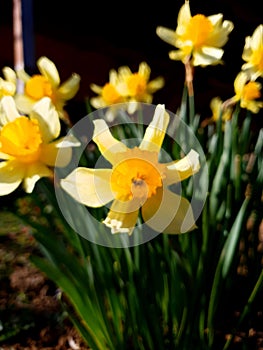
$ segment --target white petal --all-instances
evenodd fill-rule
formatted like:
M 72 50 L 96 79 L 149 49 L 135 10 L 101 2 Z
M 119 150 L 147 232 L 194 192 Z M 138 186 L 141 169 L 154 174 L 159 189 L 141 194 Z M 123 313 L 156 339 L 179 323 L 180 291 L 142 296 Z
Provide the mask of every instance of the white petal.
M 66 178 L 61 180 L 61 187 L 70 195 L 77 201 L 87 206 L 92 207 L 99 207 L 103 206 L 112 200 L 113 200 L 114 196 L 111 190 L 110 183 L 110 178 L 112 173 L 112 169 L 92 169 L 79 167 L 70 173 Z

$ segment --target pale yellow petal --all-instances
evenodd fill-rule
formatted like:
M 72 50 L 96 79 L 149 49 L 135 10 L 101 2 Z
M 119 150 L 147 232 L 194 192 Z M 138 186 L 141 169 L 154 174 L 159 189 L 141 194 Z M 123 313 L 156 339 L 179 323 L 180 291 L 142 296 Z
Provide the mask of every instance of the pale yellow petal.
M 147 89 L 149 93 L 153 93 L 160 89 L 164 86 L 165 82 L 163 77 L 157 77 L 156 79 L 152 80 L 148 83 Z
M 112 173 L 111 169 L 91 169 L 82 167 L 78 167 L 73 171 L 65 178 L 61 180 L 61 187 L 72 197 L 77 201 L 87 206 L 92 207 L 99 207 L 103 206 L 109 202 L 114 198 L 110 185 L 110 178 Z
M 97 94 L 101 94 L 102 90 L 102 87 L 96 84 L 92 83 L 91 85 L 90 83 L 90 89 Z
M 44 143 L 48 143 L 58 137 L 60 133 L 60 124 L 59 115 L 57 111 L 52 103 L 50 98 L 44 97 L 35 104 L 30 114 L 30 119 L 37 119 L 38 121 Z
M 46 57 L 43 56 L 39 58 L 37 62 L 37 65 L 41 74 L 47 78 L 53 87 L 58 87 L 60 83 L 60 79 L 58 71 L 55 65 L 51 60 Z
M 7 162 L 2 161 L 1 163 L 0 161 L 0 196 L 8 195 L 9 194 L 16 190 L 22 181 L 24 176 L 25 171 L 23 167 L 19 166 L 17 166 L 17 163 L 12 161 L 5 161 Z
M 147 63 L 145 62 L 141 62 L 138 69 L 138 73 L 144 77 L 146 81 L 148 81 L 151 73 L 151 69 Z
M 1 125 L 5 125 L 6 123 L 14 121 L 17 118 L 21 116 L 17 110 L 15 102 L 12 96 L 4 96 L 1 100 L 1 106 L 3 110 L 3 113 L 1 113 L 1 118 L 0 123 Z
M 146 130 L 142 141 L 139 148 L 143 150 L 153 151 L 158 153 L 159 152 L 163 142 L 168 124 L 169 124 L 169 119 L 170 119 L 169 115 L 165 110 L 165 109 L 164 105 L 158 104 L 156 107 L 154 115 L 152 120 Z
M 17 108 L 20 113 L 24 114 L 28 114 L 32 111 L 33 107 L 36 102 L 35 100 L 31 98 L 26 95 L 22 94 L 16 94 L 14 97 Z
M 192 230 L 196 228 L 195 221 L 190 203 L 189 204 L 188 200 L 168 190 L 164 189 L 165 190 L 159 189 L 156 195 L 149 198 L 146 202 L 142 207 L 142 215 L 145 223 L 154 230 L 161 233 L 178 234 L 186 232 Z
M 93 141 L 96 143 L 102 155 L 113 165 L 119 160 L 116 157 L 116 153 L 123 152 L 125 152 L 127 149 L 126 145 L 113 137 L 106 123 L 103 119 L 97 119 L 93 121 L 94 125 Z
M 198 172 L 200 168 L 199 154 L 195 151 L 191 150 L 185 157 L 178 161 L 170 162 L 172 163 L 166 164 L 166 173 L 165 171 L 166 176 L 164 180 L 166 186 L 170 185 L 174 183 L 180 182 L 188 178 Z
M 35 185 L 38 180 L 43 177 L 52 177 L 53 173 L 48 167 L 43 164 L 39 162 L 40 163 L 36 163 L 28 165 L 23 182 L 23 187 L 25 191 L 26 192 L 31 194 L 34 189 Z
M 15 73 L 17 73 L 17 77 L 25 83 L 32 77 L 27 73 L 26 73 L 24 69 L 20 69 Z
M 16 74 L 14 70 L 7 66 L 2 69 L 4 78 L 9 82 L 14 83 L 12 84 L 16 84 Z
M 128 235 L 131 235 L 133 231 L 137 221 L 138 215 L 139 210 L 134 208 L 132 201 L 123 202 L 121 201 L 115 200 L 112 205 L 106 219 L 103 222 L 106 226 L 111 228 L 111 234 L 120 233 L 128 233 Z
M 73 98 L 75 96 L 79 89 L 80 83 L 80 77 L 78 74 L 74 73 L 74 74 L 60 86 L 57 92 L 58 97 L 63 99 L 65 100 L 69 100 Z
M 176 35 L 175 31 L 165 27 L 159 26 L 158 26 L 156 30 L 156 34 L 164 41 L 169 44 L 173 46 L 175 46 L 176 40 Z

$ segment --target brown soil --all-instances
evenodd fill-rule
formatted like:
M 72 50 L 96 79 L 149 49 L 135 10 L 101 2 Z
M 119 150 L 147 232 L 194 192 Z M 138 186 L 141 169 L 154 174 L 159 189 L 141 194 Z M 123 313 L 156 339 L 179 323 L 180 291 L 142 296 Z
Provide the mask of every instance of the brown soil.
M 29 257 L 36 246 L 26 227 L 19 226 L 15 225 L 10 227 L 12 218 L 2 217 L 0 212 L 0 220 L 1 224 L 0 233 L 0 350 L 67 350 L 71 349 L 76 350 L 88 350 L 89 348 L 82 339 L 77 331 L 70 322 L 63 310 L 58 297 L 59 293 L 56 287 L 44 274 L 31 264 Z M 10 232 L 6 233 L 8 227 Z

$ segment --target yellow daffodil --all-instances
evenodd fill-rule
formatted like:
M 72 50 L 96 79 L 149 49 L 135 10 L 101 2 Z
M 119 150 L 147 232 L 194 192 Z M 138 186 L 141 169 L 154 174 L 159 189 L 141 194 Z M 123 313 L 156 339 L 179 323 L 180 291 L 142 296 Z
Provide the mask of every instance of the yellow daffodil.
M 232 118 L 232 114 L 233 112 L 231 107 L 230 106 L 225 108 L 223 101 L 218 97 L 213 97 L 210 103 L 210 108 L 212 112 L 212 116 L 209 118 L 204 120 L 201 125 L 203 127 L 207 126 L 207 125 L 216 123 L 219 119 L 221 117 L 223 123 L 227 122 L 228 121 Z
M 136 224 L 140 210 L 145 224 L 158 232 L 177 234 L 195 229 L 195 221 L 191 206 L 188 200 L 173 192 L 169 189 L 170 185 L 180 182 L 198 172 L 200 166 L 198 153 L 192 149 L 183 159 L 166 163 L 160 163 L 158 158 L 169 121 L 169 115 L 165 110 L 164 105 L 157 105 L 153 118 L 146 130 L 139 147 L 129 148 L 123 143 L 113 137 L 104 119 L 94 119 L 94 132 L 93 139 L 102 154 L 111 164 L 113 168 L 95 169 L 81 167 L 74 169 L 66 178 L 61 180 L 61 187 L 77 201 L 89 207 L 101 207 L 113 201 L 108 214 L 103 223 L 110 228 L 112 233 L 126 233 L 131 235 Z
M 204 66 L 217 64 L 222 62 L 221 60 L 224 52 L 222 48 L 228 40 L 228 35 L 233 29 L 233 22 L 226 20 L 223 21 L 223 16 L 221 13 L 209 16 L 208 17 L 202 14 L 191 15 L 189 1 L 185 1 L 178 14 L 178 24 L 175 31 L 161 26 L 157 27 L 156 33 L 161 39 L 179 49 L 177 50 L 170 51 L 169 56 L 171 60 L 181 60 L 185 65 L 190 59 L 193 66 Z
M 120 103 L 127 101 L 127 100 L 121 93 L 120 89 L 120 85 L 117 71 L 113 69 L 111 69 L 109 73 L 109 80 L 104 86 L 100 86 L 96 84 L 91 84 L 90 86 L 91 90 L 97 94 L 99 95 L 95 97 L 90 98 L 90 103 L 93 107 L 97 109 Z
M 16 91 L 16 74 L 12 69 L 8 67 L 4 67 L 2 71 L 3 71 L 3 73 L 4 79 L 0 77 L 0 99 L 4 96 L 14 96 L 14 95 Z
M 51 169 L 55 164 L 60 167 L 66 166 L 71 159 L 72 147 L 80 144 L 72 137 L 62 138 L 57 139 L 60 133 L 60 123 L 58 114 L 49 98 L 45 97 L 35 104 L 28 117 L 20 115 L 16 107 L 14 99 L 10 96 L 2 97 L 1 106 L 3 112 L 0 117 L 0 125 L 2 125 L 0 132 L 0 195 L 6 195 L 12 192 L 23 182 L 24 190 L 28 193 L 32 192 L 37 181 L 42 177 L 50 177 L 54 174 Z M 56 159 L 59 149 L 62 149 L 62 155 L 58 162 Z
M 133 114 L 137 108 L 137 102 L 152 103 L 153 99 L 153 94 L 164 86 L 164 80 L 162 77 L 158 77 L 150 81 L 151 70 L 149 66 L 146 62 L 141 62 L 137 72 L 133 73 L 128 66 L 123 66 L 119 67 L 118 71 L 111 69 L 109 76 L 109 81 L 102 87 L 95 84 L 91 84 L 90 89 L 100 96 L 90 98 L 91 105 L 96 109 L 111 106 L 106 116 L 108 121 L 113 121 L 115 113 L 119 108 L 116 104 L 129 102 L 126 105 L 128 113 Z
M 65 119 L 65 113 L 63 109 L 67 101 L 73 98 L 79 90 L 80 78 L 78 74 L 74 73 L 65 82 L 61 84 L 59 73 L 54 63 L 46 57 L 40 57 L 37 62 L 37 64 L 40 74 L 36 74 L 31 76 L 27 74 L 23 69 L 16 72 L 19 79 L 24 82 L 24 90 L 23 94 L 17 94 L 15 97 L 17 107 L 20 112 L 25 114 L 29 114 L 35 103 L 44 97 L 49 97 L 57 110 L 61 119 Z
M 130 102 L 137 102 L 152 103 L 153 99 L 153 94 L 164 86 L 164 81 L 163 77 L 158 77 L 152 80 L 150 80 L 151 69 L 146 62 L 141 62 L 137 72 L 133 73 L 128 66 L 120 67 L 118 72 L 121 85 L 120 86 L 122 95 L 127 96 Z
M 246 37 L 245 42 L 244 51 L 243 49 L 242 59 L 247 62 L 246 63 L 242 65 L 242 70 L 243 70 L 247 71 L 251 76 L 251 80 L 255 80 L 259 77 L 263 77 L 263 25 L 259 25 L 255 30 L 252 36 L 250 37 L 251 36 Z
M 241 108 L 244 108 L 254 113 L 258 113 L 261 107 L 262 109 L 263 106 L 263 102 L 261 101 L 257 101 L 257 99 L 261 97 L 261 93 L 260 91 L 262 86 L 259 82 L 251 81 L 248 76 L 245 72 L 241 71 L 237 76 L 234 82 L 234 84 L 235 96 L 230 100 L 233 102 L 239 102 Z

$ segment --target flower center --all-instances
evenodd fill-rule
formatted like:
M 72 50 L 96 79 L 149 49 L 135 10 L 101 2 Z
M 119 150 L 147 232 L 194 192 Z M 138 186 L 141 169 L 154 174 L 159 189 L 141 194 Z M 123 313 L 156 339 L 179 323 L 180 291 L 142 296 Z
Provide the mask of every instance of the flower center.
M 208 37 L 213 30 L 213 26 L 211 22 L 206 16 L 199 14 L 194 16 L 190 19 L 190 20 L 188 24 L 187 29 L 184 35 L 184 40 L 190 40 L 193 44 L 195 47 L 199 47 L 203 45 L 206 41 Z
M 9 124 L 4 125 L 0 133 L 0 152 L 4 153 L 10 156 L 15 158 L 24 163 L 29 163 L 33 162 L 37 160 L 39 156 L 39 151 L 42 140 L 37 120 L 31 120 L 24 116 L 22 116 L 17 118 L 13 121 L 8 123 Z
M 113 169 L 113 172 L 111 178 L 111 187 L 116 196 L 116 198 L 125 201 L 133 199 L 140 199 L 143 201 L 155 194 L 158 187 L 162 187 L 163 185 L 162 181 L 165 176 L 165 165 L 158 163 L 158 157 L 157 153 L 139 149 L 136 147 L 126 152 L 122 153 L 124 160 L 120 161 Z
M 243 97 L 244 99 L 249 101 L 254 100 L 258 98 L 260 98 L 261 95 L 258 83 L 254 82 L 250 81 L 252 82 L 247 83 L 244 87 L 243 92 Z
M 106 83 L 102 89 L 102 97 L 105 102 L 110 105 L 110 104 L 114 104 L 118 103 L 122 101 L 122 97 L 117 90 L 113 84 L 109 83 Z
M 27 82 L 25 88 L 26 94 L 30 97 L 36 100 L 38 100 L 44 97 L 49 97 L 54 100 L 54 97 L 52 87 L 50 83 L 47 78 L 41 75 L 33 75 Z
M 145 92 L 147 85 L 147 83 L 145 79 L 142 75 L 138 73 L 135 73 L 130 76 L 129 76 L 127 80 L 127 84 L 130 96 L 134 97 L 143 95 Z

